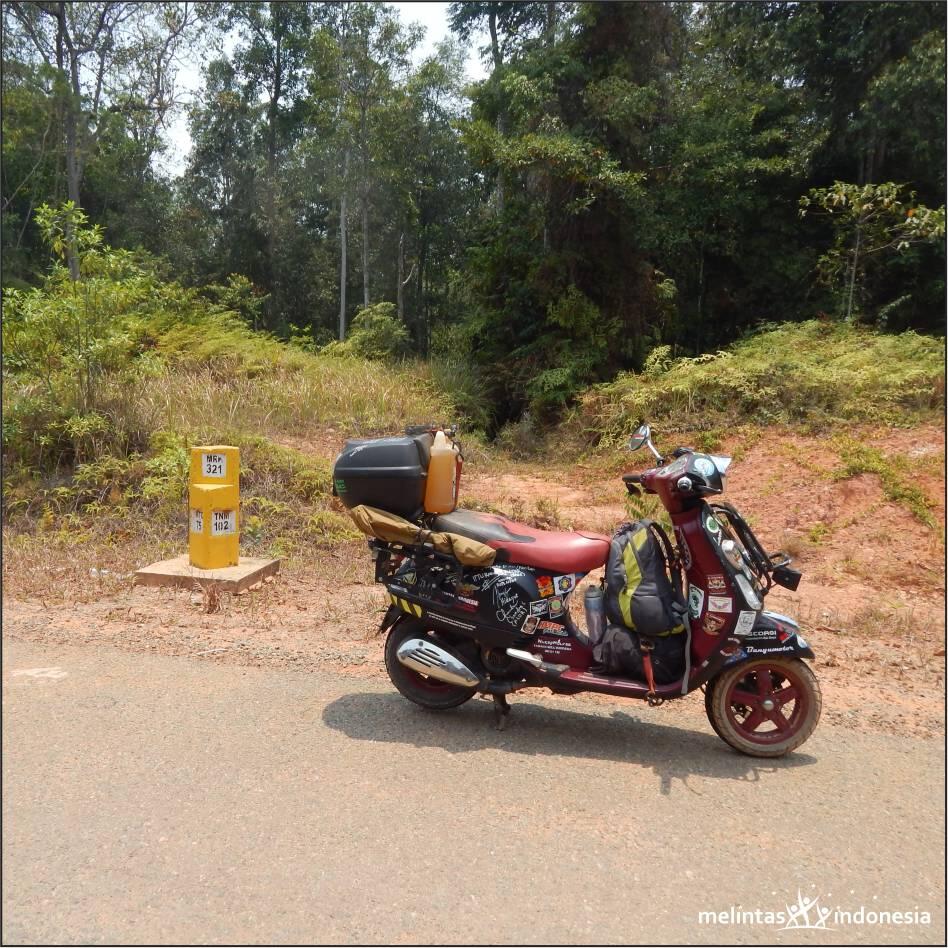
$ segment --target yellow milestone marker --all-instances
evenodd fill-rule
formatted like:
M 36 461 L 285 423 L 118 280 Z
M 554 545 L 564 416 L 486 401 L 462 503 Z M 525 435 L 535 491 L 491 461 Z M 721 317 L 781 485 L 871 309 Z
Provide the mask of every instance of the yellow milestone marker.
M 200 446 L 191 448 L 189 499 L 189 565 L 202 569 L 215 569 L 238 565 L 239 559 L 239 448 L 231 446 Z

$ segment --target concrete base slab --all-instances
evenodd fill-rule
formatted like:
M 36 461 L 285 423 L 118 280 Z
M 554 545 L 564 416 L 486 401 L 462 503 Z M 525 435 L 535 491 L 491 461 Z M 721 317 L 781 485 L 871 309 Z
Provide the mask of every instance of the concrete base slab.
M 238 565 L 216 569 L 200 569 L 190 565 L 189 558 L 186 554 L 141 568 L 134 573 L 135 585 L 184 587 L 193 589 L 197 586 L 204 588 L 213 587 L 223 592 L 239 593 L 260 583 L 267 577 L 278 573 L 281 560 L 250 557 L 240 557 Z

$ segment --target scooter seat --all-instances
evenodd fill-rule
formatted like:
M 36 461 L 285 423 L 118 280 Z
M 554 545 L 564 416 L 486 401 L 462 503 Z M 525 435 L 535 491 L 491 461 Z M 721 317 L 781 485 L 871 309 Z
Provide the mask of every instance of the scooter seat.
M 539 568 L 554 574 L 584 573 L 603 565 L 608 555 L 610 539 L 602 534 L 568 531 L 551 531 L 539 530 L 498 515 L 465 510 L 458 510 L 450 514 L 443 514 L 434 519 L 433 530 L 454 533 L 479 541 L 504 554 L 506 562 Z

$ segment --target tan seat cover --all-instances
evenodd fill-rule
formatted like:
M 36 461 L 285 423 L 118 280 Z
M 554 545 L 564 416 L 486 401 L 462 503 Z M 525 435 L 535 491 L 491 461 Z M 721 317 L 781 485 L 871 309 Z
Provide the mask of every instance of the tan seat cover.
M 365 535 L 389 542 L 401 543 L 407 545 L 429 543 L 440 553 L 452 556 L 464 565 L 485 567 L 493 565 L 497 552 L 483 543 L 452 533 L 430 531 L 399 516 L 370 506 L 361 505 L 351 509 L 349 513 L 356 525 Z

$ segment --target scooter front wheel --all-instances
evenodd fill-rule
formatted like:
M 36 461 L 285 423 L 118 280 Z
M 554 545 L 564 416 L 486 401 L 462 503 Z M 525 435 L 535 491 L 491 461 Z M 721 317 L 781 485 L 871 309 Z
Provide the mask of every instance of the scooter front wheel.
M 814 731 L 820 718 L 822 703 L 821 691 L 815 675 L 802 660 L 793 658 L 766 657 L 737 665 L 723 672 L 708 685 L 705 694 L 706 713 L 715 732 L 734 749 L 752 756 L 770 758 L 782 756 L 802 745 Z
M 422 674 L 402 664 L 397 657 L 398 647 L 409 638 L 428 638 L 430 633 L 419 620 L 407 619 L 395 624 L 390 631 L 385 645 L 384 658 L 387 672 L 392 682 L 400 693 L 414 703 L 431 710 L 447 710 L 458 706 L 469 700 L 477 693 L 477 689 L 451 684 Z

